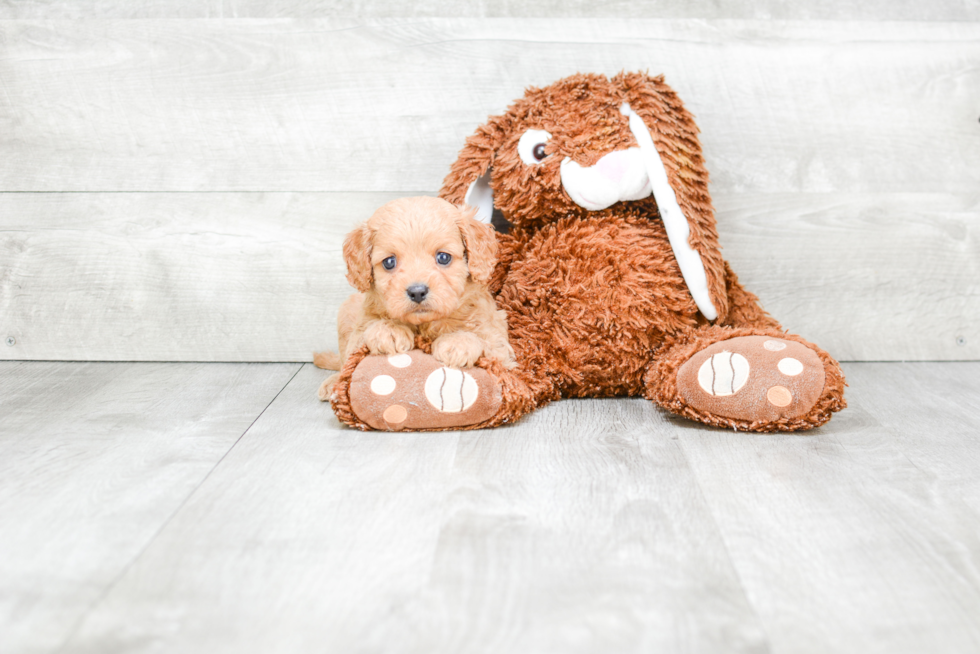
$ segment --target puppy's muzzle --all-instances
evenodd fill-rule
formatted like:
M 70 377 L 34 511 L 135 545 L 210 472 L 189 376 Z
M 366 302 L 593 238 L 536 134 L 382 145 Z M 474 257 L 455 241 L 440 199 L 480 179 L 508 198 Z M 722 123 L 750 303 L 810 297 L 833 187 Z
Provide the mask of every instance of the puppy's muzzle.
M 406 288 L 406 293 L 411 300 L 415 303 L 418 304 L 424 301 L 429 292 L 429 288 L 427 285 L 418 283 L 419 284 L 412 284 Z

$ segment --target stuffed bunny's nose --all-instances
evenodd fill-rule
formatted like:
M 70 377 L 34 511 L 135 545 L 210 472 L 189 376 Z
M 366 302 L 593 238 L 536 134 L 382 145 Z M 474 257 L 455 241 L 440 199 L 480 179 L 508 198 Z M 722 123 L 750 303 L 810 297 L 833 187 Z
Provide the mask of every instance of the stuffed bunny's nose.
M 630 158 L 627 151 L 615 151 L 601 158 L 596 164 L 596 169 L 613 182 L 619 183 L 630 166 Z

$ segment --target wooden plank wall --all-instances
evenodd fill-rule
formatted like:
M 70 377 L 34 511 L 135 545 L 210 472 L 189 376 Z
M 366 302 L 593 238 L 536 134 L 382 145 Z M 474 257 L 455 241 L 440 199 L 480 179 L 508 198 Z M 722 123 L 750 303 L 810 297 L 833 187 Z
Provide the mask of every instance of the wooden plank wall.
M 500 112 L 529 85 L 541 85 L 577 71 L 664 73 L 699 120 L 725 254 L 744 282 L 783 323 L 845 360 L 980 359 L 980 2 L 968 0 L 935 3 L 831 1 L 791 7 L 772 2 L 638 4 L 485 1 L 460 8 L 439 0 L 418 5 L 308 2 L 116 2 L 0 2 L 0 359 L 304 361 L 314 349 L 335 347 L 335 310 L 348 292 L 339 250 L 343 234 L 389 198 L 435 193 L 463 141 L 489 114 Z
M 980 4 L 975 0 L 934 0 L 928 3 L 917 0 L 812 0 L 808 2 L 788 2 L 781 0 L 635 0 L 537 0 L 533 3 L 514 0 L 420 0 L 413 2 L 399 2 L 395 0 L 140 0 L 0 0 L 0 19 L 77 18 L 269 18 L 378 17 L 418 18 L 423 17 L 544 17 L 657 18 L 827 20 L 976 21 L 980 15 Z

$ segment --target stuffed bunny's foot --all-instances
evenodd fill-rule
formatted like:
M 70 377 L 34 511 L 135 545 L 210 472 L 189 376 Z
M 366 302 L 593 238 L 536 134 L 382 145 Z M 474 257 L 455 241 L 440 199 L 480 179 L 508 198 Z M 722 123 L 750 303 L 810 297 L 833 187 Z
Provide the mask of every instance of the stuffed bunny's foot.
M 417 349 L 406 353 L 388 356 L 378 355 L 366 356 L 353 371 L 348 388 L 349 405 L 356 418 L 371 428 L 384 431 L 453 429 L 477 424 L 493 417 L 501 405 L 501 389 L 499 383 L 485 370 L 479 367 L 460 369 L 446 367 L 430 355 Z
M 690 406 L 706 413 L 753 422 L 798 417 L 807 413 L 818 400 L 824 385 L 824 371 L 822 362 L 812 350 L 797 342 L 761 336 L 746 336 L 719 342 L 697 353 L 680 368 L 677 379 L 678 390 Z
M 682 345 L 655 368 L 647 378 L 649 396 L 669 410 L 708 424 L 757 431 L 793 431 L 815 427 L 829 420 L 831 413 L 843 409 L 843 379 L 838 364 L 823 351 L 796 336 L 769 334 L 742 335 L 719 339 L 695 351 L 697 344 Z

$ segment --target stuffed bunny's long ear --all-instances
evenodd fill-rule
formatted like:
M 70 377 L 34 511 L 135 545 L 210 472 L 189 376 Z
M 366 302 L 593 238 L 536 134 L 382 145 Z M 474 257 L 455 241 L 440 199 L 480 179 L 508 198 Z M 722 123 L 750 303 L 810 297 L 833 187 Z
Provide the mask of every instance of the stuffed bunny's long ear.
M 638 142 L 652 191 L 673 252 L 689 290 L 699 310 L 706 319 L 715 320 L 718 316 L 718 312 L 711 300 L 704 265 L 698 252 L 692 248 L 689 242 L 690 234 L 690 226 L 687 218 L 677 202 L 676 195 L 670 185 L 662 159 L 643 120 L 625 102 L 621 108 L 621 112 L 628 117 L 631 131 Z
M 472 135 L 467 139 L 463 148 L 444 181 L 439 197 L 455 205 L 466 204 L 476 209 L 475 219 L 487 224 L 491 222 L 494 207 L 491 183 L 491 169 L 494 157 L 508 135 L 511 119 L 507 116 L 493 116 Z
M 657 205 L 672 249 L 684 279 L 699 310 L 710 321 L 724 320 L 728 312 L 728 301 L 725 284 L 724 261 L 721 255 L 713 209 L 707 187 L 708 178 L 694 121 L 672 89 L 664 83 L 662 77 L 653 78 L 639 73 L 617 75 L 616 79 L 626 90 L 626 100 L 620 111 L 628 117 L 630 129 L 638 143 Z

